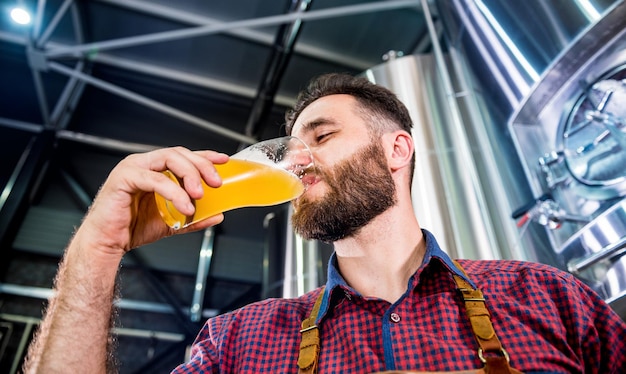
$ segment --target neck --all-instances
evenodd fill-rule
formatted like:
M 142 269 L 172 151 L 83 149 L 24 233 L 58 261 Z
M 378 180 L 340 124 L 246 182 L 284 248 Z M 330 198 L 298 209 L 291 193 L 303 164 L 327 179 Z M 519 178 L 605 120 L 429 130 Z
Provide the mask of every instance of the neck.
M 425 245 L 420 227 L 409 204 L 409 211 L 404 211 L 397 205 L 386 211 L 360 230 L 357 234 L 334 243 L 339 269 L 343 277 L 349 285 L 365 297 L 372 297 L 384 299 L 392 303 L 396 301 L 406 292 L 408 281 L 421 264 L 425 253 Z

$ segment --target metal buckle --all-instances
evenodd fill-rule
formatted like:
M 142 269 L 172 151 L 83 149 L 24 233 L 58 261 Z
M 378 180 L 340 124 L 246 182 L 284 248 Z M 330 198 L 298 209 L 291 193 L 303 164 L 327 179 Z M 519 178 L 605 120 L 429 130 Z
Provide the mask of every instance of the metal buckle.
M 483 298 L 485 297 L 477 298 L 470 298 L 466 296 L 466 295 L 475 291 L 477 291 L 475 289 L 463 288 L 458 288 L 458 289 L 462 294 L 464 301 L 482 302 L 486 302 L 487 301 Z
M 478 356 L 482 363 L 486 363 L 487 360 L 486 359 L 483 354 L 483 350 L 484 349 L 480 348 L 478 350 Z M 502 355 L 502 357 L 503 355 L 508 363 L 510 360 L 509 356 L 505 349 L 501 347 L 500 351 Z
M 301 329 L 300 332 L 301 333 L 302 333 L 315 329 L 319 328 L 318 327 L 317 325 L 313 325 L 311 326 L 310 326 L 306 328 Z

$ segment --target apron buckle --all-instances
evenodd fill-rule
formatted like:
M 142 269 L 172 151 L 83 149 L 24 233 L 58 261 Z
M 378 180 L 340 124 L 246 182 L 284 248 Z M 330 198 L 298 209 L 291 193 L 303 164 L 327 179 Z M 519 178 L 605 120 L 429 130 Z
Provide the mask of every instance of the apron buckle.
M 505 349 L 502 346 L 499 353 L 496 352 L 496 355 L 497 354 L 504 357 L 508 363 L 510 360 L 509 356 Z M 478 356 L 482 363 L 486 363 L 487 362 L 487 358 L 485 358 L 484 354 L 484 350 L 481 348 L 479 348 L 478 351 Z

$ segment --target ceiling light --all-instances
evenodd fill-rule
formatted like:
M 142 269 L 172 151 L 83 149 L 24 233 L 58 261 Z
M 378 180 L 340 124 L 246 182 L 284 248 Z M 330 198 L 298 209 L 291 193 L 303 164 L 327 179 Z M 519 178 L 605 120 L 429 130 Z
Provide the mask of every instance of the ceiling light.
M 16 8 L 11 9 L 10 14 L 13 21 L 21 25 L 26 25 L 31 23 L 32 18 L 29 12 L 23 8 L 19 7 L 14 7 Z

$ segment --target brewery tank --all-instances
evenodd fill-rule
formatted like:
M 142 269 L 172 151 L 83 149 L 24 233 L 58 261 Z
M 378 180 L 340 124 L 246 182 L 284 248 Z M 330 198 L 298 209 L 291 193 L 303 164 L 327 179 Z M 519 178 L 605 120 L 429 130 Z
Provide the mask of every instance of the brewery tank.
M 502 235 L 498 245 L 518 246 L 521 259 L 544 262 L 571 272 L 592 287 L 624 317 L 626 288 L 626 189 L 626 4 L 622 1 L 573 0 L 565 1 L 528 0 L 521 2 L 489 0 L 436 0 L 436 14 L 442 22 L 453 74 L 465 84 L 462 94 L 471 96 L 481 115 L 477 118 L 466 118 L 468 128 L 481 127 L 487 139 L 469 138 L 471 146 L 478 150 L 475 160 L 483 186 L 500 185 L 502 194 L 498 196 L 485 195 L 498 232 L 510 230 L 510 224 L 515 224 L 515 235 Z M 490 162 L 495 163 L 495 173 L 481 167 Z
M 440 54 L 398 56 L 365 72 L 365 76 L 392 89 L 409 107 L 416 126 L 417 175 L 429 183 L 414 184 L 416 213 L 425 228 L 433 228 L 453 256 L 476 258 L 512 258 L 546 263 L 570 272 L 588 284 L 615 308 L 622 317 L 626 316 L 626 176 L 626 5 L 624 1 L 598 0 L 537 0 L 515 1 L 485 0 L 436 0 L 422 3 L 427 14 L 444 26 Z M 448 89 L 442 76 L 450 79 Z

